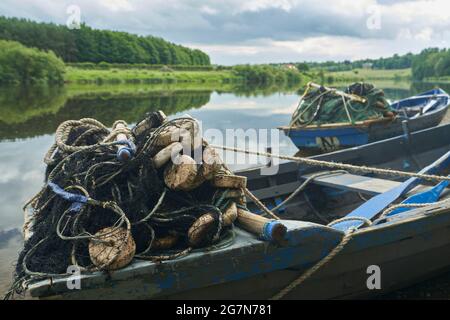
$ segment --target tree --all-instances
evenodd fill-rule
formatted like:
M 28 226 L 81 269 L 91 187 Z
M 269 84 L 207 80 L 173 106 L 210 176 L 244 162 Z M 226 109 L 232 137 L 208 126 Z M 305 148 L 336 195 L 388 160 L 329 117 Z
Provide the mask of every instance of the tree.
M 28 48 L 18 42 L 12 41 L 0 40 L 0 82 L 5 83 L 20 83 L 43 82 L 62 83 L 64 79 L 65 66 L 63 61 L 55 55 L 52 51 L 47 52 L 34 48 Z

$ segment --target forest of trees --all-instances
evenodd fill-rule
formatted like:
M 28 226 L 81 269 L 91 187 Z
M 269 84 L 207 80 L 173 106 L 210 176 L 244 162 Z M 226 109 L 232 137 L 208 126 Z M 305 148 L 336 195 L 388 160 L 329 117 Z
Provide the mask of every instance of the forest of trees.
M 66 62 L 84 62 L 135 63 L 174 65 L 210 65 L 210 60 L 208 54 L 196 49 L 192 49 L 171 43 L 157 37 L 149 36 L 139 36 L 123 32 L 103 30 L 97 30 L 83 24 L 80 29 L 71 30 L 65 26 L 48 23 L 39 23 L 24 19 L 0 17 L 0 39 L 17 41 L 28 47 L 32 47 L 52 51 Z
M 63 61 L 52 52 L 45 52 L 35 48 L 28 48 L 18 42 L 12 41 L 0 40 L 0 83 L 20 83 L 24 84 L 29 83 L 43 82 L 54 83 L 62 83 L 64 79 L 65 66 Z

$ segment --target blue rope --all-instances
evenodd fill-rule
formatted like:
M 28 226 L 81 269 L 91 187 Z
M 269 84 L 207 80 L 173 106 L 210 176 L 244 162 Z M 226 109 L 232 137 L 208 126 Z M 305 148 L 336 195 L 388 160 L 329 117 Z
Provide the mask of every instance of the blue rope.
M 88 202 L 88 197 L 87 197 L 83 195 L 71 193 L 66 191 L 56 184 L 50 181 L 48 185 L 55 194 L 68 201 L 72 202 L 71 206 L 69 209 L 70 212 L 79 212 L 82 208 L 84 204 Z
M 119 161 L 123 161 L 127 160 L 133 156 L 136 152 L 136 147 L 134 143 L 132 141 L 128 140 L 121 140 L 117 141 L 117 144 L 124 144 L 127 146 L 119 148 L 119 150 L 117 152 L 117 158 Z

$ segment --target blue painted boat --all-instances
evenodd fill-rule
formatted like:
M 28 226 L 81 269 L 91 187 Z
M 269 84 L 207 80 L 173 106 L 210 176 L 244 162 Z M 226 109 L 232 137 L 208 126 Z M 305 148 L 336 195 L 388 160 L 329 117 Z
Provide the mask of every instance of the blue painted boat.
M 443 89 L 436 88 L 414 96 L 392 103 L 391 108 L 395 110 L 397 114 L 394 118 L 388 117 L 378 119 L 354 122 L 354 124 L 348 123 L 330 123 L 319 125 L 309 125 L 302 127 L 279 127 L 285 133 L 299 149 L 317 149 L 323 151 L 331 151 L 343 148 L 358 146 L 407 133 L 429 128 L 438 125 L 442 120 L 450 103 L 449 96 Z
M 314 179 L 305 190 L 297 194 L 276 212 L 287 227 L 287 245 L 279 246 L 259 239 L 254 235 L 236 227 L 234 240 L 231 245 L 210 250 L 198 250 L 187 256 L 172 261 L 154 262 L 136 259 L 126 268 L 111 272 L 94 272 L 81 275 L 81 289 L 68 289 L 73 277 L 53 277 L 30 284 L 29 290 L 32 296 L 42 298 L 91 299 L 263 299 L 271 297 L 328 254 L 343 238 L 344 232 L 336 228 L 327 226 L 328 222 L 345 216 L 373 196 L 386 193 L 402 184 L 402 180 L 372 175 L 361 175 L 342 172 L 328 172 Z M 375 217 L 372 225 L 360 227 L 353 235 L 352 239 L 338 255 L 310 278 L 286 295 L 287 299 L 315 299 L 368 297 L 389 292 L 450 270 L 450 202 L 411 210 L 379 219 Z M 412 133 L 408 139 L 401 136 L 361 146 L 313 157 L 315 159 L 406 170 L 417 172 L 438 159 L 437 174 L 447 174 L 450 169 L 450 124 Z M 261 175 L 260 168 L 238 172 L 248 177 L 248 188 L 269 207 L 274 207 L 297 189 L 308 176 L 324 170 L 291 162 L 281 163 L 277 175 Z M 368 289 L 367 282 L 371 266 L 379 267 L 381 272 L 381 289 Z M 416 188 L 407 193 L 404 197 L 433 188 L 422 181 Z M 441 199 L 450 199 L 450 193 L 447 189 L 442 192 Z M 248 202 L 249 209 L 256 213 L 257 209 L 254 203 Z

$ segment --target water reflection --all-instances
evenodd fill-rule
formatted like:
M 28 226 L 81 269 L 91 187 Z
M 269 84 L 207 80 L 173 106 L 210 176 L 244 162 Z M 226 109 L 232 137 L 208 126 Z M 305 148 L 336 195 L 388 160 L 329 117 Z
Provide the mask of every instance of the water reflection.
M 143 117 L 146 112 L 157 110 L 162 110 L 169 115 L 178 113 L 190 109 L 196 109 L 208 104 L 213 93 L 220 95 L 230 93 L 236 97 L 249 98 L 268 97 L 278 92 L 300 94 L 303 89 L 296 87 L 285 87 L 281 88 L 276 86 L 260 87 L 230 87 L 222 89 L 163 88 L 154 90 L 142 90 L 134 88 L 122 90 L 101 86 L 91 87 L 87 86 L 79 90 L 75 90 L 58 87 L 4 87 L 0 88 L 0 140 L 8 140 L 33 137 L 53 133 L 60 122 L 69 119 L 78 119 L 84 117 L 93 117 L 108 125 L 120 118 L 132 123 Z M 437 85 L 433 83 L 385 83 L 381 82 L 377 85 L 385 90 L 385 95 L 392 100 L 397 100 L 427 90 Z M 450 84 L 439 84 L 445 90 L 450 92 Z M 334 85 L 340 87 L 344 85 L 339 83 Z M 227 111 L 231 107 L 227 104 Z M 282 112 L 286 112 L 285 107 Z

